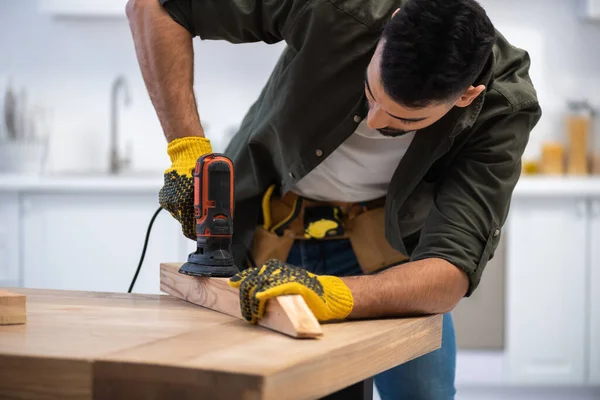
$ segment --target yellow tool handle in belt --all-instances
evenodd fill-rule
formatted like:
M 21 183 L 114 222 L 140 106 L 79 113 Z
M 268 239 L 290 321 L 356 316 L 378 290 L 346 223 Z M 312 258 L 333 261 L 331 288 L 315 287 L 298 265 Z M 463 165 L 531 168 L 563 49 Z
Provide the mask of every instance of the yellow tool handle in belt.
M 268 231 L 271 226 L 271 209 L 270 204 L 271 198 L 275 188 L 275 184 L 269 186 L 263 196 L 262 203 L 263 220 L 264 220 L 263 224 L 263 228 Z
M 274 184 L 267 188 L 262 200 L 263 221 L 263 228 L 270 232 L 274 232 L 280 234 L 280 232 L 275 232 L 286 225 L 298 216 L 302 202 L 300 195 L 295 199 L 290 212 L 284 219 L 280 221 L 275 223 L 272 218 L 271 211 L 271 199 L 275 188 Z

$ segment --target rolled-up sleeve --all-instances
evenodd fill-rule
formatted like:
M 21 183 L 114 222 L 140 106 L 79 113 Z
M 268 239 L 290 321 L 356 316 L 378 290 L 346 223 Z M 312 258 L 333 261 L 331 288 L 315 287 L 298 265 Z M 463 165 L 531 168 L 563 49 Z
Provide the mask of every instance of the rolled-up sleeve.
M 232 43 L 247 43 L 260 41 L 271 44 L 284 40 L 287 31 L 292 26 L 299 15 L 313 1 L 309 0 L 300 1 L 296 0 L 160 0 L 161 4 L 173 19 L 189 31 L 193 36 L 197 36 L 202 39 L 219 40 L 225 40 Z
M 500 239 L 502 227 L 507 217 L 513 191 L 521 173 L 521 158 L 528 141 L 530 133 L 541 116 L 541 110 L 537 102 L 532 102 L 514 112 L 491 118 L 479 126 L 474 126 L 475 131 L 439 184 L 430 213 L 421 232 L 419 241 L 410 258 L 414 261 L 429 258 L 442 258 L 464 271 L 469 279 L 469 288 L 465 296 L 470 296 L 479 284 L 484 268 L 496 249 Z

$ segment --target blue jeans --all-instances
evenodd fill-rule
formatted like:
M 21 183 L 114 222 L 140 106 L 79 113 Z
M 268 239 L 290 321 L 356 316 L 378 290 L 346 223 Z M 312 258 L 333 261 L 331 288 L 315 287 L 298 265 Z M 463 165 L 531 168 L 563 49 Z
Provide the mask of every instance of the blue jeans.
M 384 372 L 374 377 L 374 381 L 382 400 L 427 400 L 431 399 L 440 400 L 453 399 L 455 395 L 454 381 L 455 377 L 456 350 L 454 329 L 451 314 L 443 315 L 443 324 L 442 347 L 439 349 Z M 358 261 L 348 240 L 301 241 L 296 241 L 290 252 L 287 262 L 294 265 L 303 267 L 312 272 L 322 275 L 349 276 L 362 274 Z

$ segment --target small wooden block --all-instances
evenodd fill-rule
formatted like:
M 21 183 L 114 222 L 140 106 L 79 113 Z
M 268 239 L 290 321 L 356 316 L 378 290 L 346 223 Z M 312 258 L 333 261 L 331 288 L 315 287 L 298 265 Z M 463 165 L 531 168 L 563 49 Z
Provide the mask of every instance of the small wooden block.
M 12 293 L 4 290 L 0 290 L 0 325 L 22 324 L 26 323 L 26 296 L 21 294 Z
M 209 278 L 188 276 L 178 272 L 181 264 L 164 263 L 160 265 L 160 290 L 182 300 L 238 318 L 242 319 L 239 296 L 239 290 L 229 286 L 226 278 Z M 320 324 L 300 294 L 275 297 L 267 302 L 264 317 L 258 321 L 258 325 L 277 331 L 296 338 L 315 338 L 323 335 Z

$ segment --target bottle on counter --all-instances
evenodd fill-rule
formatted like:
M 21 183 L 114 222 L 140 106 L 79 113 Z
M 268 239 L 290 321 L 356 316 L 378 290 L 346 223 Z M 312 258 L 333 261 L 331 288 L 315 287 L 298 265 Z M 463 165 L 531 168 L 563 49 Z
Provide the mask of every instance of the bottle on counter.
M 561 143 L 554 141 L 546 141 L 542 144 L 540 168 L 540 172 L 544 175 L 564 175 L 565 171 L 565 146 Z
M 591 145 L 590 165 L 591 173 L 594 175 L 600 175 L 600 124 L 597 123 L 597 116 L 598 114 L 595 109 L 591 108 L 591 113 L 590 132 L 592 144 Z
M 567 158 L 567 175 L 588 175 L 590 172 L 590 164 L 593 164 L 594 155 L 592 151 L 592 147 L 591 128 L 593 112 L 592 107 L 586 100 L 583 101 L 568 101 L 568 112 L 566 116 L 566 125 L 568 141 Z

